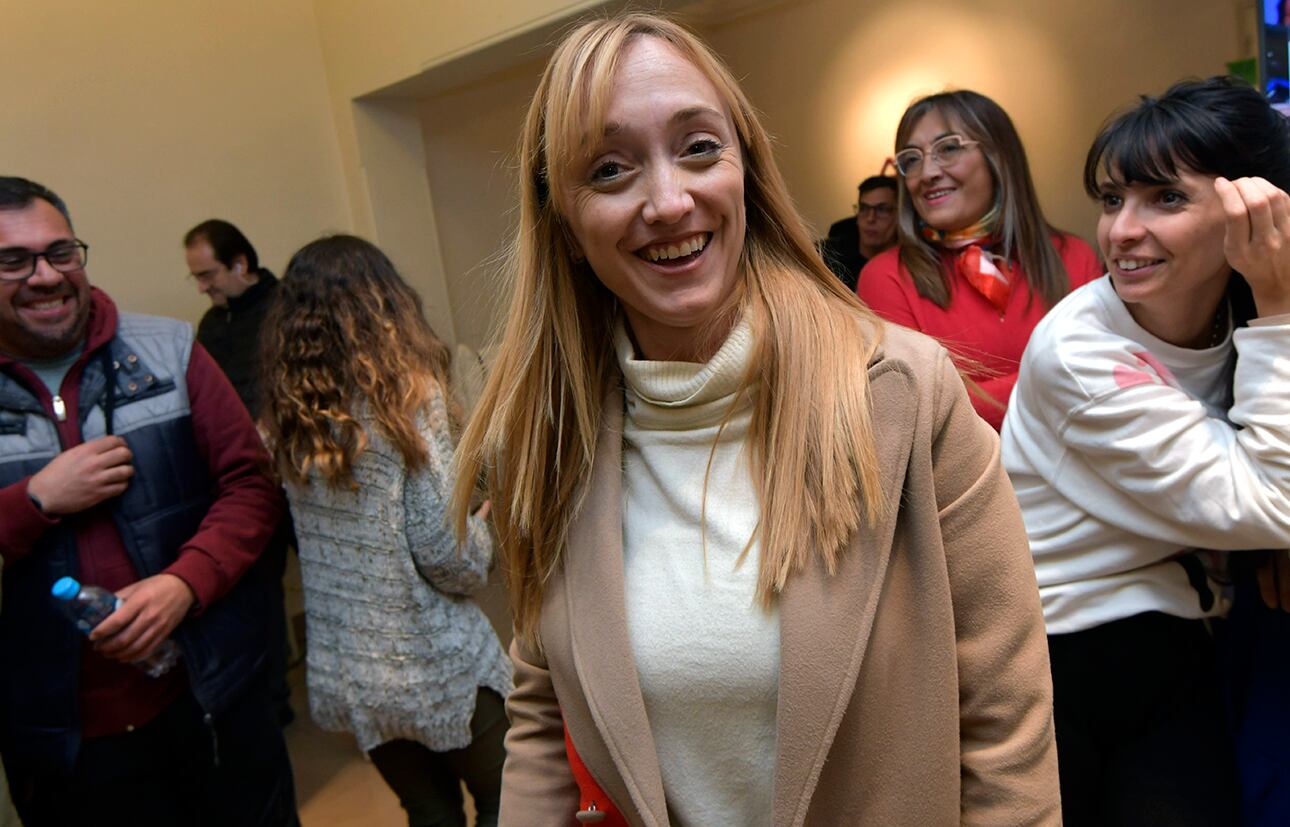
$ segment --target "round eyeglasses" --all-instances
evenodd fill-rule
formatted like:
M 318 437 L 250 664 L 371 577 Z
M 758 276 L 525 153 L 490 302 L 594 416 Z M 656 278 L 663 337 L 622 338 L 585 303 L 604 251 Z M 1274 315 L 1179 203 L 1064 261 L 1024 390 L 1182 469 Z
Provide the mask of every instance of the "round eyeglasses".
M 0 281 L 24 281 L 35 274 L 39 259 L 43 258 L 56 270 L 62 273 L 71 273 L 84 267 L 87 261 L 88 245 L 81 241 L 75 239 L 67 242 L 58 241 L 42 252 L 34 252 L 23 249 L 14 249 L 0 250 Z
M 930 156 L 940 169 L 950 168 L 962 159 L 967 151 L 978 144 L 978 141 L 968 140 L 959 135 L 946 135 L 934 142 L 925 153 L 921 148 L 911 147 L 898 152 L 893 158 L 899 174 L 907 178 L 918 177 L 922 174 L 925 156 Z

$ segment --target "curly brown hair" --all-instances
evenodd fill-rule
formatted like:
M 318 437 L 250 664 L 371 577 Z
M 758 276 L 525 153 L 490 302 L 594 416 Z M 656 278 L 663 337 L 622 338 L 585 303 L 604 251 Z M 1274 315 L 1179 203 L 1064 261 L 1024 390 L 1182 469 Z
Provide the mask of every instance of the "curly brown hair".
M 305 484 L 312 468 L 332 486 L 353 485 L 352 462 L 367 446 L 368 436 L 356 412 L 364 408 L 402 455 L 410 470 L 427 461 L 427 447 L 418 430 L 416 418 L 436 392 L 444 393 L 453 424 L 460 418 L 448 392 L 450 351 L 424 320 L 420 298 L 401 278 L 391 262 L 377 246 L 355 236 L 335 235 L 316 240 L 296 252 L 290 260 L 266 322 L 261 351 L 263 386 L 267 392 L 262 419 L 278 472 L 290 481 Z

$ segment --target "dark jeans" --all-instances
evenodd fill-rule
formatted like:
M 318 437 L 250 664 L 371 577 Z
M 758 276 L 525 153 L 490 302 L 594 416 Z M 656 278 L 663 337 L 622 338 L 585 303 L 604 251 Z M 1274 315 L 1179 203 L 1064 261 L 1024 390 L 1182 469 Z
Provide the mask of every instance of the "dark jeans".
M 461 785 L 464 781 L 475 803 L 478 827 L 497 827 L 502 769 L 505 757 L 503 740 L 508 727 L 503 700 L 494 691 L 480 687 L 478 691 L 475 710 L 471 720 L 472 742 L 464 748 L 437 753 L 420 744 L 409 740 L 395 740 L 380 745 L 370 751 L 369 756 L 408 814 L 408 827 L 465 827 L 466 823 Z
M 1259 596 L 1254 572 L 1242 555 L 1233 555 L 1237 585 L 1236 598 L 1224 633 L 1225 665 L 1235 738 L 1244 827 L 1282 827 L 1290 823 L 1290 700 L 1290 613 L 1266 607 Z
M 25 827 L 64 827 L 84 824 L 99 827 L 173 827 L 177 825 L 200 825 L 204 827 L 296 827 L 298 822 L 290 763 L 266 685 L 257 685 L 209 725 L 191 693 L 186 693 L 151 722 L 129 733 L 84 740 L 72 777 L 24 776 L 20 768 L 9 767 L 14 797 Z
M 289 546 L 294 542 L 293 524 L 288 515 L 283 518 L 260 558 L 270 571 L 269 580 L 270 607 L 266 630 L 267 644 L 267 656 L 264 668 L 270 687 L 271 698 L 279 724 L 284 727 L 295 718 L 290 703 L 290 690 L 287 678 L 289 648 L 283 579 L 285 574 Z
M 1075 633 L 1049 636 L 1054 689 L 1054 711 L 1065 827 L 1156 827 L 1222 827 L 1236 823 L 1237 800 L 1232 745 L 1228 736 L 1214 643 L 1204 623 L 1150 612 Z

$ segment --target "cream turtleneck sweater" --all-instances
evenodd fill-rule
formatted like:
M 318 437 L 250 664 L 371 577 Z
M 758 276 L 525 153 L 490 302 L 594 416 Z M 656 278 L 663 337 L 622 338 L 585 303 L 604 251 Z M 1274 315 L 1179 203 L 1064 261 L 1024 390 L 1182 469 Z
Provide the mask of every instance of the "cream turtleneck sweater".
M 623 540 L 627 621 L 634 659 L 659 760 L 671 822 L 679 827 L 725 824 L 753 827 L 771 824 L 779 657 L 778 613 L 765 611 L 756 603 L 759 545 L 750 543 L 760 513 L 745 446 L 752 410 L 746 394 L 736 402 L 736 389 L 751 356 L 752 336 L 746 323 L 739 324 L 708 364 L 638 360 L 626 331 L 620 326 L 615 344 L 626 385 L 623 454 Z M 717 442 L 720 426 L 733 402 L 736 406 Z M 703 515 L 705 474 L 707 510 Z

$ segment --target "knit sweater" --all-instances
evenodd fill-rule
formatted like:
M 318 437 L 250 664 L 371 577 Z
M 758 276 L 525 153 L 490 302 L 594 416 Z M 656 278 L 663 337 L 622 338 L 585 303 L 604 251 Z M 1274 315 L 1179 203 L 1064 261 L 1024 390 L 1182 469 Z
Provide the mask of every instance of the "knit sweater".
M 453 452 L 443 396 L 435 392 L 418 425 L 430 453 L 426 464 L 413 473 L 365 410 L 357 413 L 370 442 L 352 465 L 357 488 L 329 486 L 314 473 L 306 485 L 288 483 L 287 492 L 296 522 L 306 610 L 309 702 L 312 716 L 323 729 L 352 732 L 364 751 L 394 739 L 414 740 L 437 752 L 466 747 L 471 741 L 470 724 L 478 687 L 488 687 L 505 698 L 511 685 L 510 664 L 489 622 L 469 594 L 485 586 L 492 559 L 492 543 L 483 521 L 470 518 L 467 542 L 459 554 L 451 528 L 446 524 Z
M 750 359 L 752 343 L 748 326 L 739 325 L 708 364 L 638 361 L 626 333 L 620 329 L 616 348 L 626 384 L 623 463 L 623 541 L 626 613 L 634 660 L 659 761 L 672 824 L 682 827 L 728 824 L 749 827 L 770 824 L 775 757 L 779 654 L 778 614 L 756 604 L 759 546 L 751 542 L 760 512 L 744 445 L 753 411 L 746 395 L 736 402 L 736 389 Z
M 950 284 L 950 303 L 946 309 L 919 295 L 909 272 L 900 261 L 898 246 L 873 257 L 862 271 L 857 288 L 858 295 L 873 310 L 888 321 L 918 330 L 939 340 L 956 358 L 969 360 L 960 367 L 992 399 L 972 398 L 976 412 L 998 431 L 1017 376 L 1019 361 L 1035 326 L 1048 310 L 1042 297 L 1033 293 L 1023 270 L 1017 265 L 1013 271 L 1014 288 L 1003 314 L 954 268 L 948 251 L 941 256 Z M 1103 273 L 1096 254 L 1087 243 L 1069 234 L 1055 233 L 1051 239 L 1066 269 L 1072 291 Z
M 1171 346 L 1137 325 L 1105 276 L 1061 301 L 1036 328 L 1021 363 L 1020 376 L 1002 432 L 1002 456 L 1023 510 L 1049 633 L 1074 632 L 1151 610 L 1191 619 L 1225 612 L 1221 584 L 1212 576 L 1222 562 L 1197 549 L 1231 550 L 1290 546 L 1290 359 L 1290 315 L 1257 320 L 1213 347 L 1198 350 Z

